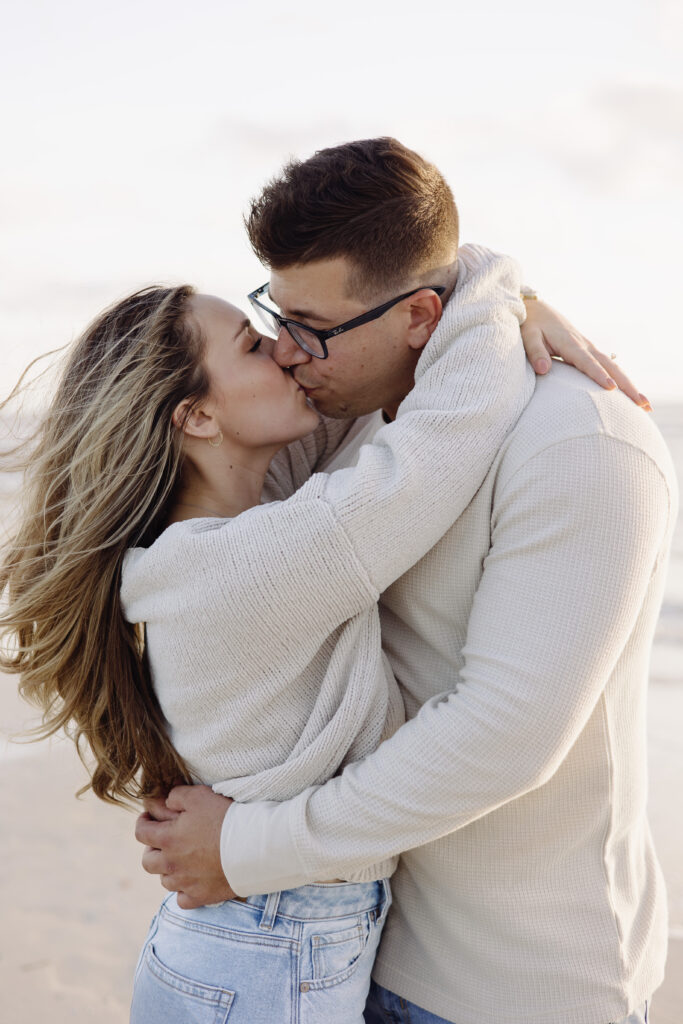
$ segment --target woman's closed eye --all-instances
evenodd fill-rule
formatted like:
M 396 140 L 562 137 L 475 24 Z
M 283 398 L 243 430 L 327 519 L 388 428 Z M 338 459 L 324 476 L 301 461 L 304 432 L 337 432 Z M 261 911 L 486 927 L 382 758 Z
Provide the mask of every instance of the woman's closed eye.
M 260 346 L 262 341 L 262 337 L 259 336 L 254 343 L 248 350 L 250 353 L 253 352 L 257 351 Z

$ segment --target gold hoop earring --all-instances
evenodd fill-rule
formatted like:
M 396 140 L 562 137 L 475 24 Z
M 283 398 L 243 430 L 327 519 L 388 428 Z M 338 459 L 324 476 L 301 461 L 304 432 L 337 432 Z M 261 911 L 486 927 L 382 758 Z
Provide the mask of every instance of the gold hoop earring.
M 212 447 L 219 447 L 223 442 L 223 435 L 221 430 L 219 429 L 218 433 L 212 438 L 207 438 L 208 444 Z

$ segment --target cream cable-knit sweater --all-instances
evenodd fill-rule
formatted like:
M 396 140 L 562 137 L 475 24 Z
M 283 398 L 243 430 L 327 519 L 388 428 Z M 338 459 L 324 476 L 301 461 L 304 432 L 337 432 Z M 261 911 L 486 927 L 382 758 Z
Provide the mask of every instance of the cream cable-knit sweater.
M 170 526 L 150 548 L 129 551 L 124 562 L 121 597 L 129 621 L 146 623 L 148 655 L 155 688 L 174 743 L 197 779 L 240 800 L 283 800 L 333 776 L 340 768 L 369 754 L 403 721 L 403 704 L 381 646 L 377 600 L 379 592 L 423 555 L 474 497 L 502 441 L 533 392 L 518 331 L 523 314 L 517 268 L 511 260 L 474 247 L 462 247 L 456 289 L 420 362 L 416 386 L 399 422 L 381 430 L 354 470 L 312 477 L 291 499 L 252 509 L 233 520 L 197 519 Z M 293 446 L 274 461 L 270 482 L 270 497 L 301 484 L 349 426 L 327 424 L 311 439 Z M 391 872 L 396 862 L 383 857 L 357 865 L 347 877 L 369 880 Z
M 357 865 L 404 851 L 392 883 L 394 900 L 375 968 L 377 982 L 456 1024 L 603 1024 L 622 1019 L 653 993 L 662 980 L 666 948 L 666 899 L 646 817 L 646 694 L 650 646 L 661 601 L 668 549 L 676 516 L 677 490 L 672 461 L 652 421 L 620 394 L 606 393 L 569 368 L 557 364 L 537 388 L 466 510 L 429 553 L 383 594 L 380 604 L 384 648 L 401 687 L 409 722 L 375 752 L 324 785 L 286 803 L 234 804 L 225 816 L 221 855 L 227 877 L 240 895 L 300 885 L 317 878 L 349 875 Z M 383 431 L 379 414 L 356 427 L 327 469 L 352 464 Z M 384 571 L 387 551 L 366 548 L 361 558 L 371 575 Z M 385 534 L 403 544 L 401 509 L 385 521 Z

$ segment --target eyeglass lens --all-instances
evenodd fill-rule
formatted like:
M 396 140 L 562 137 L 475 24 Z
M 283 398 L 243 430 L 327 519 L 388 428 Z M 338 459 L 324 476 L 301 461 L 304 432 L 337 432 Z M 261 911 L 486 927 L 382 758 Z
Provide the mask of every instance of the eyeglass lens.
M 297 344 L 310 354 L 320 357 L 325 357 L 325 351 L 322 344 L 316 335 L 297 326 L 288 323 L 286 328 Z M 276 338 L 282 327 L 272 314 L 260 305 L 252 303 L 254 308 L 260 319 L 269 332 Z
M 296 342 L 308 353 L 315 356 L 324 357 L 325 351 L 320 339 L 314 334 L 298 326 L 292 324 L 288 324 L 287 329 Z
M 276 337 L 280 329 L 279 325 L 273 316 L 265 309 L 261 306 L 254 303 L 251 303 L 256 313 L 263 324 L 272 335 Z

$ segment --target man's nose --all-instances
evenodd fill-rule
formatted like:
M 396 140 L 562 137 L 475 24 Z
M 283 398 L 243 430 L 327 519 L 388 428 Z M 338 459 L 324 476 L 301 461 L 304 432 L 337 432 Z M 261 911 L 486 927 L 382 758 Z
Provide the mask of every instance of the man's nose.
M 310 361 L 313 358 L 301 348 L 294 340 L 286 329 L 282 326 L 276 338 L 273 350 L 273 357 L 280 366 L 285 367 L 302 364 Z

